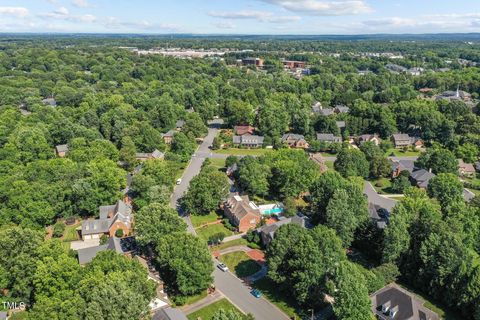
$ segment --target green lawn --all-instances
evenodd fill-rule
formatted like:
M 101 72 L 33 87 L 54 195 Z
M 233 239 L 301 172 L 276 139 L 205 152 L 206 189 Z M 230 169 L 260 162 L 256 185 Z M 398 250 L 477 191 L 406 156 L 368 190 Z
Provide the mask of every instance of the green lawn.
M 82 224 L 81 223 L 77 223 L 77 224 L 69 226 L 66 226 L 63 235 L 63 241 L 66 242 L 70 242 L 74 241 L 79 240 L 79 237 L 77 232 L 76 229 L 78 227 Z
M 214 152 L 218 154 L 224 154 L 241 156 L 243 155 L 248 156 L 246 155 L 256 156 L 260 156 L 271 151 L 270 149 L 260 149 L 262 148 L 256 149 L 246 149 L 231 148 L 227 149 L 223 149 L 215 150 Z
M 184 297 L 180 297 L 178 298 L 182 298 L 177 301 L 173 295 L 171 298 L 174 303 L 175 306 L 180 306 L 193 304 L 205 298 L 208 294 L 207 290 L 205 290 L 200 293 L 192 296 Z M 178 301 L 181 301 L 180 304 Z
M 418 156 L 422 153 L 419 151 L 413 151 L 409 150 L 405 152 L 403 150 L 397 149 L 390 149 L 386 152 L 386 156 L 391 156 L 392 152 L 395 156 L 399 157 L 412 156 Z
M 328 170 L 332 170 L 332 171 L 336 170 L 334 168 L 334 162 L 332 161 L 325 161 L 325 164 L 328 169 Z
M 391 194 L 393 193 L 391 189 L 392 184 L 389 178 L 380 178 L 376 180 L 370 181 L 371 183 L 374 187 L 376 191 L 380 194 Z M 377 186 L 378 183 L 382 184 L 380 185 L 382 186 Z
M 204 227 L 196 229 L 197 235 L 201 238 L 206 241 L 213 235 L 220 233 L 224 233 L 225 237 L 233 235 L 234 233 L 226 228 L 223 224 L 213 224 L 215 225 L 211 225 Z
M 212 166 L 219 169 L 225 168 L 226 159 L 218 158 L 210 158 L 211 166 Z
M 238 312 L 240 314 L 242 314 L 237 308 L 226 299 L 222 299 L 203 308 L 195 312 L 188 315 L 187 318 L 190 320 L 197 320 L 199 319 L 204 320 L 208 320 L 212 319 L 213 315 L 220 309 L 229 310 L 234 310 Z
M 237 276 L 241 278 L 250 276 L 254 274 L 262 268 L 244 252 L 233 252 L 220 256 L 220 261 L 224 262 L 228 267 L 231 271 L 235 272 Z
M 208 215 L 204 216 L 198 215 L 191 215 L 190 218 L 193 225 L 196 228 L 204 224 L 213 222 L 219 219 L 219 217 L 214 210 Z
M 248 245 L 248 241 L 246 239 L 242 238 L 234 240 L 228 242 L 220 243 L 222 244 L 211 247 L 211 251 L 218 251 L 235 246 Z
M 277 285 L 271 280 L 267 277 L 259 280 L 254 283 L 253 287 L 260 290 L 263 294 L 263 296 L 285 313 L 291 318 L 302 319 L 302 318 L 299 314 L 299 309 L 295 305 L 294 301 L 290 298 L 285 296 L 285 294 L 279 290 Z

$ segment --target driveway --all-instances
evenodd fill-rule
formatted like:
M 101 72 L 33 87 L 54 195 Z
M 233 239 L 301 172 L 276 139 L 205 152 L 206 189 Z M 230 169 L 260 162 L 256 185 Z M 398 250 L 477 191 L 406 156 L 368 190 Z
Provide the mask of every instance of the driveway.
M 369 202 L 374 204 L 391 212 L 397 203 L 397 201 L 386 197 L 384 197 L 378 194 L 375 189 L 370 182 L 365 182 L 364 189 L 364 193 L 368 198 Z

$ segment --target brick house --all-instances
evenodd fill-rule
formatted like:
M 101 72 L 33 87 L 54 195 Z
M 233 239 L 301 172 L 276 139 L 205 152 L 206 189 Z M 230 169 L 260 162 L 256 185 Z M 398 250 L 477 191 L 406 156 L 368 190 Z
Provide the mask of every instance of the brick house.
M 123 235 L 126 236 L 131 233 L 133 221 L 132 207 L 120 199 L 115 205 L 103 206 L 99 207 L 99 219 L 91 220 L 86 220 L 82 222 L 81 231 L 82 240 L 87 240 L 98 239 L 105 235 L 113 237 L 117 231 L 121 229 L 123 231 Z
M 290 134 L 284 134 L 282 137 L 282 143 L 286 143 L 291 148 L 300 148 L 305 149 L 309 148 L 309 144 L 308 143 L 303 135 L 288 133 Z
M 255 129 L 254 127 L 247 125 L 239 125 L 234 127 L 234 133 L 239 136 L 247 135 L 248 134 L 252 135 L 254 133 Z
M 255 204 L 250 201 L 248 196 L 243 196 L 235 195 L 227 199 L 223 206 L 224 212 L 226 216 L 230 221 L 232 225 L 236 226 L 240 232 L 245 232 L 256 227 L 260 222 L 261 218 L 261 214 L 258 208 Z

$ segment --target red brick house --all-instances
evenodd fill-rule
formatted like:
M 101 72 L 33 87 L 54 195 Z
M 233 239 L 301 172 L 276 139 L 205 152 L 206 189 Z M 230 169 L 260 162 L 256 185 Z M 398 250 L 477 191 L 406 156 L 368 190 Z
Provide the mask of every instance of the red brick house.
M 236 195 L 229 198 L 224 204 L 224 211 L 226 216 L 234 226 L 236 226 L 240 232 L 245 232 L 256 227 L 260 222 L 261 218 L 261 214 L 257 206 L 250 201 L 248 196 L 242 196 Z
M 309 144 L 308 143 L 303 135 L 289 133 L 282 136 L 282 143 L 286 143 L 291 148 L 300 148 L 305 149 L 309 148 Z
M 254 133 L 255 129 L 254 127 L 247 125 L 239 125 L 234 127 L 234 133 L 239 136 L 248 135 L 246 134 L 251 135 Z
M 124 201 L 120 200 L 114 205 L 99 207 L 100 215 L 99 219 L 82 221 L 81 234 L 83 240 L 100 239 L 103 235 L 107 235 L 113 237 L 117 231 L 121 229 L 123 231 L 123 235 L 126 236 L 130 234 L 132 229 L 133 219 L 132 210 L 131 206 L 127 204 Z

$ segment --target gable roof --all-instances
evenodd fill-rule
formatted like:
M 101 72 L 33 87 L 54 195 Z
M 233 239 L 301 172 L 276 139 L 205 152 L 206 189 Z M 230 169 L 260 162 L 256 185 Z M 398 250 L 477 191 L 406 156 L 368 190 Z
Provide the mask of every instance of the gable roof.
M 240 135 L 240 136 L 248 134 L 253 134 L 255 130 L 255 128 L 249 125 L 236 125 L 238 126 L 234 126 L 234 131 L 236 135 Z
M 299 225 L 302 227 L 306 227 L 306 222 L 304 217 L 296 216 L 295 216 L 291 218 L 285 218 L 281 219 L 273 224 L 265 225 L 256 230 L 258 231 L 256 232 L 262 233 L 269 236 L 272 240 L 274 237 L 275 232 L 283 225 L 289 224 L 291 223 Z
M 68 145 L 66 144 L 62 144 L 64 145 L 57 145 L 56 148 L 57 153 L 63 153 L 68 152 L 69 148 L 68 150 Z
M 160 151 L 157 149 L 155 149 L 151 154 L 152 158 L 157 159 L 163 158 L 164 157 L 164 153 Z
M 411 177 L 416 183 L 418 187 L 423 188 L 427 188 L 430 180 L 436 176 L 436 175 L 424 169 L 418 169 L 420 170 L 413 171 L 411 175 Z
M 159 310 L 154 314 L 153 319 L 154 320 L 188 320 L 187 318 L 180 309 L 168 307 Z
M 338 136 L 334 136 L 333 134 L 327 133 L 317 133 L 317 140 L 321 141 L 330 142 L 341 142 L 342 138 Z
M 325 116 L 329 116 L 334 114 L 334 109 L 330 108 L 324 108 L 326 109 L 322 109 L 321 108 L 320 113 Z
M 240 221 L 241 220 L 248 215 L 252 214 L 255 215 L 260 215 L 260 211 L 256 208 L 253 205 L 250 201 L 248 196 L 243 196 L 235 195 L 227 199 L 225 205 L 228 209 L 228 211 Z
M 181 128 L 185 125 L 185 121 L 183 120 L 178 120 L 176 123 L 176 128 Z
M 459 171 L 464 171 L 468 173 L 475 173 L 476 170 L 475 169 L 474 165 L 469 163 L 466 163 L 461 159 L 458 160 L 459 167 Z
M 411 141 L 412 139 L 413 138 L 408 135 L 408 134 L 399 133 L 397 134 L 393 134 L 393 139 L 396 141 L 407 141 L 407 140 Z
M 112 250 L 120 254 L 124 254 L 130 252 L 134 250 L 136 245 L 135 238 L 133 237 L 120 238 L 114 237 L 109 237 L 107 244 L 86 248 L 81 249 L 77 250 L 79 263 L 83 265 L 92 261 L 96 256 L 100 252 L 107 250 Z
M 108 232 L 112 224 L 118 221 L 122 222 L 129 227 L 130 227 L 132 219 L 132 208 L 123 201 L 119 200 L 115 205 L 103 206 L 99 206 L 99 219 L 91 220 L 86 220 L 82 222 L 82 235 L 86 235 L 104 233 Z M 110 214 L 112 217 L 110 218 Z
M 288 140 L 294 140 L 296 141 L 301 140 L 305 140 L 305 138 L 304 136 L 299 134 L 287 133 L 282 136 L 282 142 L 286 142 Z
M 238 136 L 239 135 L 233 136 L 233 143 L 236 144 L 251 144 L 262 145 L 264 141 L 264 137 L 255 135 L 245 134 L 246 135 Z
M 341 129 L 341 128 L 345 128 L 346 126 L 346 122 L 344 121 L 336 121 L 336 126 Z

